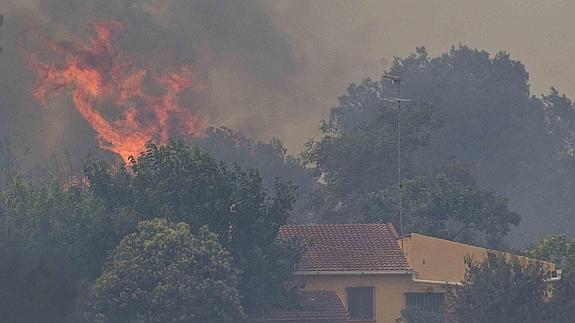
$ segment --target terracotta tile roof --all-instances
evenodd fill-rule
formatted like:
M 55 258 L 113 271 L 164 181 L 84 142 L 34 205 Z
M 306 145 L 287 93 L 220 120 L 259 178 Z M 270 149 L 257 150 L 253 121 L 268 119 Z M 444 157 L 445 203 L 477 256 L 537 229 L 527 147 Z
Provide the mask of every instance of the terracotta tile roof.
M 298 271 L 406 271 L 411 269 L 397 242 L 397 234 L 392 225 L 386 224 L 314 224 L 312 225 L 286 225 L 281 227 L 279 233 L 279 239 L 299 239 L 309 245 L 308 249 L 302 258 L 298 266 Z
M 297 309 L 272 310 L 260 316 L 255 317 L 251 316 L 248 321 L 253 322 L 329 322 L 346 321 L 349 316 L 348 312 L 341 300 L 334 291 L 322 290 L 314 291 L 303 291 L 302 307 Z

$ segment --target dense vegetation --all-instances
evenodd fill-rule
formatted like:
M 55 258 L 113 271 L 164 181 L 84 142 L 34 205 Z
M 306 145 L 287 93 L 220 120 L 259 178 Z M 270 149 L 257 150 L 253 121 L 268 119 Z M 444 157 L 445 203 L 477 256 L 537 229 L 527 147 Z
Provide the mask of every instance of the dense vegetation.
M 569 239 L 563 235 L 554 235 L 546 239 L 543 239 L 528 250 L 527 255 L 540 259 L 544 259 L 556 263 L 562 271 L 562 279 L 558 282 L 553 291 L 553 297 L 549 307 L 550 315 L 549 319 L 554 322 L 566 323 L 572 321 L 575 316 L 575 239 Z
M 554 89 L 539 99 L 529 92 L 529 78 L 524 66 L 504 52 L 493 55 L 464 46 L 459 46 L 438 57 L 432 58 L 423 47 L 404 59 L 397 58 L 388 73 L 401 78 L 401 96 L 415 101 L 401 103 L 402 175 L 405 180 L 400 189 L 397 185 L 397 128 L 398 112 L 396 104 L 387 100 L 397 96 L 398 84 L 388 79 L 374 80 L 368 79 L 350 85 L 321 128 L 322 136 L 307 143 L 303 155 L 305 164 L 322 177 L 314 192 L 311 206 L 322 221 L 374 221 L 380 218 L 397 223 L 390 212 L 373 213 L 374 195 L 377 209 L 397 209 L 396 197 L 399 191 L 405 196 L 407 229 L 450 237 L 468 238 L 468 234 L 457 234 L 463 227 L 480 242 L 498 244 L 509 229 L 518 224 L 517 211 L 522 217 L 521 234 L 530 238 L 549 232 L 573 232 L 573 221 L 571 217 L 573 184 L 573 124 L 575 109 L 571 101 Z M 456 209 L 446 212 L 440 208 L 429 209 L 429 201 L 440 196 L 449 199 L 452 193 L 430 193 L 439 174 L 453 167 L 466 169 L 459 172 L 463 177 L 456 180 L 460 195 L 479 199 L 469 204 L 488 207 L 491 218 L 497 223 L 491 228 L 476 224 L 484 220 L 484 214 L 474 220 L 455 217 L 446 233 L 446 218 L 455 216 Z M 424 212 L 434 222 L 423 225 L 429 229 L 408 227 L 412 218 L 420 218 Z M 435 205 L 450 206 L 450 200 L 436 201 Z M 468 217 L 478 213 L 472 211 Z
M 525 66 L 501 52 L 491 58 L 487 53 L 461 46 L 432 59 L 422 47 L 405 59 L 397 59 L 389 72 L 402 78 L 402 95 L 416 101 L 402 105 L 400 112 L 387 98 L 396 96 L 397 84 L 385 79 L 352 83 L 321 127 L 322 136 L 308 141 L 300 157 L 290 156 L 277 138 L 268 143 L 253 140 L 225 128 L 208 128 L 204 136 L 185 143 L 176 140 L 160 146 L 150 143 L 143 152 L 121 167 L 89 155 L 75 180 L 55 181 L 40 185 L 28 174 L 20 174 L 7 139 L 0 140 L 0 311 L 7 321 L 29 322 L 206 321 L 243 318 L 246 314 L 279 306 L 297 306 L 297 288 L 284 285 L 302 251 L 296 244 L 275 241 L 279 226 L 288 222 L 391 222 L 399 226 L 397 208 L 400 197 L 403 202 L 403 230 L 504 248 L 506 238 L 523 218 L 527 231 L 554 231 L 562 223 L 564 231 L 572 231 L 574 222 L 569 216 L 573 205 L 575 118 L 573 103 L 554 89 L 540 98 L 531 95 Z M 575 242 L 564 236 L 551 236 L 528 249 L 528 255 L 557 262 L 563 270 L 563 279 L 556 285 L 551 302 L 541 295 L 548 293 L 541 268 L 519 266 L 517 261 L 490 255 L 485 263 L 469 262 L 468 276 L 453 303 L 453 313 L 466 322 L 517 322 L 533 319 L 567 322 L 575 315 Z M 397 121 L 401 113 L 402 181 L 397 183 Z
M 549 305 L 547 297 L 552 287 L 544 281 L 547 277 L 545 271 L 539 263 L 523 263 L 516 257 L 507 260 L 504 254 L 488 253 L 486 259 L 482 262 L 467 258 L 468 270 L 463 287 L 455 291 L 453 303 L 453 314 L 459 322 L 481 323 L 494 322 L 516 323 L 525 322 L 544 322 L 549 316 Z
M 188 225 L 184 223 L 173 225 L 163 218 L 139 222 L 137 231 L 124 238 L 115 250 L 105 270 L 95 283 L 92 319 L 103 322 L 170 322 L 177 318 L 181 321 L 207 321 L 211 320 L 224 321 L 237 320 L 243 317 L 238 290 L 237 270 L 232 267 L 231 256 L 219 243 L 215 234 L 209 232 L 207 227 L 201 228 L 197 238 L 192 235 Z
M 33 187 L 14 176 L 0 197 L 1 245 L 2 267 L 0 279 L 4 287 L 0 299 L 1 312 L 18 321 L 62 322 L 67 316 L 73 321 L 92 315 L 107 322 L 125 318 L 161 321 L 198 316 L 200 320 L 243 316 L 243 311 L 254 311 L 291 302 L 295 294 L 282 285 L 293 269 L 300 252 L 295 245 L 275 242 L 278 227 L 285 223 L 293 205 L 293 186 L 277 181 L 272 195 L 268 195 L 256 171 L 243 171 L 238 167 L 229 168 L 210 157 L 180 142 L 171 142 L 161 147 L 150 144 L 145 152 L 131 162 L 129 171 L 126 167 L 114 169 L 103 161 L 89 158 L 85 167 L 85 180 L 74 186 Z M 159 306 L 158 300 L 169 294 L 171 298 L 163 301 L 184 302 L 181 306 L 174 304 L 151 316 L 149 310 Z M 211 286 L 207 276 L 222 276 L 212 284 L 226 284 L 217 288 L 222 294 L 210 296 L 205 292 Z M 206 301 L 200 312 L 198 302 L 189 309 L 186 302 L 198 299 Z M 195 286 L 200 275 L 205 286 Z M 180 284 L 176 290 L 172 285 L 176 280 Z

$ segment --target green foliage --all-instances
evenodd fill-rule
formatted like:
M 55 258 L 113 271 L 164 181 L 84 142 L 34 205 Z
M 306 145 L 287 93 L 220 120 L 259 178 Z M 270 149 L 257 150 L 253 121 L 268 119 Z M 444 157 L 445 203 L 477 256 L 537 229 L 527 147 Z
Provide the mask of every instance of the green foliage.
M 555 286 L 553 293 L 553 297 L 550 310 L 552 322 L 565 323 L 572 322 L 575 315 L 575 273 L 572 266 L 569 270 L 562 274 L 562 279 Z
M 427 311 L 416 309 L 409 309 L 411 310 L 404 309 L 401 313 L 403 319 L 404 319 L 409 323 L 445 323 L 445 313 L 439 313 Z
M 94 289 L 93 315 L 96 321 L 107 322 L 200 322 L 239 319 L 243 317 L 237 286 L 237 270 L 233 268 L 231 256 L 219 243 L 215 234 L 209 232 L 206 226 L 201 228 L 197 237 L 192 235 L 188 225 L 183 223 L 173 224 L 164 219 L 139 222 L 137 231 L 124 238 L 114 252 L 103 274 L 97 279 Z
M 66 189 L 58 186 L 44 187 L 37 188 L 24 182 L 19 178 L 15 178 L 10 187 L 1 194 L 2 217 L 7 229 L 12 231 L 11 238 L 27 248 L 31 248 L 40 254 L 49 255 L 53 259 L 59 259 L 68 264 L 67 267 L 78 277 L 96 277 L 99 273 L 106 256 L 106 252 L 114 248 L 127 231 L 117 224 L 122 219 L 109 215 L 100 202 L 94 199 L 91 194 L 79 187 L 73 187 Z
M 437 58 L 430 58 L 424 48 L 418 48 L 416 53 L 404 59 L 396 59 L 389 73 L 402 78 L 401 96 L 417 101 L 401 103 L 402 183 L 397 183 L 398 149 L 397 145 L 398 113 L 395 103 L 388 102 L 386 98 L 397 96 L 397 84 L 383 78 L 379 81 L 365 79 L 359 84 L 352 83 L 344 96 L 339 98 L 339 105 L 331 110 L 330 119 L 321 126 L 322 138 L 308 142 L 302 155 L 307 166 L 316 170 L 321 176 L 313 196 L 312 208 L 326 222 L 394 222 L 398 227 L 397 205 L 401 196 L 405 210 L 405 232 L 417 232 L 453 239 L 469 241 L 479 231 L 489 246 L 501 246 L 503 238 L 520 219 L 517 213 L 510 210 L 508 199 L 482 186 L 488 176 L 480 166 L 491 162 L 483 160 L 485 156 L 503 159 L 491 168 L 502 172 L 501 177 L 513 175 L 519 167 L 539 159 L 524 154 L 520 156 L 506 146 L 499 146 L 505 141 L 505 145 L 532 145 L 541 141 L 524 142 L 526 132 L 540 131 L 548 140 L 542 107 L 532 108 L 527 82 L 528 77 L 522 65 L 510 59 L 506 53 L 500 53 L 491 59 L 487 53 L 460 46 Z M 448 166 L 457 160 L 469 165 L 469 170 Z M 527 129 L 520 118 L 528 117 L 533 126 Z M 481 176 L 482 183 L 478 183 L 472 174 Z M 507 92 L 502 91 L 501 86 L 507 86 Z M 506 156 L 510 151 L 514 158 Z
M 473 171 L 490 181 L 516 179 L 523 167 L 541 161 L 541 157 L 536 154 L 551 152 L 543 146 L 549 142 L 543 111 L 537 100 L 532 100 L 529 91 L 529 76 L 521 62 L 512 60 L 508 53 L 500 52 L 491 57 L 487 52 L 460 45 L 437 57 L 430 58 L 425 48 L 418 48 L 415 53 L 403 59 L 397 59 L 389 72 L 400 77 L 404 84 L 402 91 L 406 97 L 430 103 L 434 105 L 434 118 L 442 120 L 442 126 L 431 133 L 429 146 L 419 152 L 423 162 L 437 166 L 443 164 L 453 157 L 477 167 Z M 524 144 L 536 149 L 525 149 Z
M 526 252 L 527 254 L 535 258 L 542 259 L 554 262 L 562 271 L 562 279 L 554 285 L 553 296 L 551 304 L 551 319 L 555 322 L 564 323 L 571 322 L 575 314 L 575 239 L 569 239 L 563 235 L 555 235 L 542 240 Z
M 416 156 L 419 166 L 435 168 L 440 167 L 453 158 L 465 163 L 483 186 L 491 188 L 503 195 L 510 197 L 512 203 L 522 215 L 522 236 L 528 239 L 537 237 L 543 232 L 565 232 L 565 227 L 558 225 L 570 218 L 574 204 L 573 144 L 574 140 L 573 126 L 575 118 L 573 103 L 554 89 L 541 98 L 534 97 L 529 88 L 529 76 L 523 64 L 511 58 L 509 54 L 502 52 L 491 55 L 487 52 L 460 45 L 437 57 L 430 57 L 424 48 L 418 48 L 414 54 L 396 61 L 389 72 L 402 78 L 402 92 L 405 97 L 431 103 L 434 108 L 433 120 L 441 120 L 442 126 L 431 131 L 429 144 L 417 151 Z
M 415 176 L 443 167 L 455 159 L 467 165 L 481 187 L 487 187 L 509 198 L 518 211 L 527 217 L 522 226 L 526 235 L 534 235 L 541 231 L 563 230 L 555 224 L 568 218 L 573 208 L 574 145 L 575 135 L 572 130 L 575 118 L 573 102 L 554 89 L 542 98 L 533 97 L 529 89 L 529 76 L 522 64 L 502 51 L 494 55 L 465 46 L 457 46 L 437 57 L 431 57 L 424 48 L 418 48 L 414 54 L 396 59 L 388 73 L 401 77 L 401 96 L 417 102 L 402 104 L 402 130 L 404 163 L 403 178 L 413 181 Z M 347 222 L 362 221 L 368 211 L 369 199 L 367 195 L 390 189 L 397 179 L 396 125 L 397 115 L 394 104 L 383 101 L 383 97 L 396 97 L 397 86 L 384 78 L 380 81 L 367 79 L 358 84 L 351 84 L 338 106 L 333 108 L 329 119 L 321 128 L 324 136 L 308 143 L 303 154 L 306 165 L 317 170 L 321 184 L 315 192 L 312 207 L 327 221 Z
M 479 263 L 467 258 L 468 271 L 463 286 L 454 293 L 453 314 L 459 322 L 480 323 L 492 323 L 503 322 L 508 323 L 519 322 L 545 322 L 548 312 L 547 296 L 549 291 L 549 285 L 544 281 L 547 276 L 540 264 L 536 262 L 522 263 L 515 257 L 508 260 L 504 254 L 489 252 L 485 260 Z
M 284 299 L 285 290 L 281 285 L 289 276 L 297 260 L 289 257 L 291 263 L 285 265 L 286 270 L 274 266 L 284 266 L 284 261 L 277 261 L 284 251 L 275 243 L 277 232 L 280 226 L 286 223 L 295 201 L 293 184 L 276 181 L 273 194 L 269 196 L 264 188 L 261 177 L 253 170 L 243 171 L 237 166 L 230 169 L 207 154 L 198 151 L 181 142 L 173 141 L 166 145 L 160 146 L 149 144 L 139 157 L 131 160 L 131 173 L 125 167 L 114 171 L 106 163 L 91 159 L 85 168 L 90 190 L 112 214 L 124 213 L 133 214 L 139 219 L 165 218 L 172 222 L 183 222 L 189 224 L 193 234 L 206 225 L 218 236 L 219 242 L 232 253 L 234 266 L 242 269 L 240 280 L 240 291 L 243 305 L 250 311 L 254 304 L 276 304 Z M 256 300 L 250 295 L 257 295 L 261 298 Z M 259 280 L 258 285 L 249 282 Z
M 300 159 L 288 154 L 286 149 L 278 139 L 274 138 L 268 142 L 257 141 L 246 137 L 239 133 L 224 127 L 215 128 L 210 127 L 205 130 L 204 136 L 192 139 L 191 146 L 213 155 L 216 159 L 224 161 L 229 165 L 238 165 L 245 169 L 257 169 L 266 192 L 274 192 L 276 180 L 280 178 L 284 181 L 289 181 L 295 185 L 298 198 L 294 206 L 295 211 L 291 216 L 293 221 L 310 221 L 306 209 L 310 203 L 310 197 L 315 181 L 312 170 L 303 167 Z
M 160 217 L 176 223 L 185 222 L 198 237 L 206 224 L 213 230 L 218 242 L 231 253 L 230 262 L 237 280 L 241 301 L 247 310 L 256 310 L 279 304 L 287 306 L 295 301 L 291 296 L 296 289 L 284 288 L 283 283 L 292 272 L 300 251 L 293 246 L 275 243 L 278 227 L 285 223 L 294 203 L 293 184 L 276 181 L 271 195 L 266 191 L 256 171 L 243 171 L 238 167 L 229 169 L 208 155 L 192 149 L 179 141 L 159 147 L 150 144 L 137 160 L 133 160 L 130 168 L 124 166 L 115 168 L 90 156 L 84 168 L 86 178 L 75 185 L 34 186 L 27 184 L 18 177 L 12 177 L 0 194 L 0 281 L 4 287 L 0 293 L 0 304 L 3 316 L 30 321 L 62 322 L 67 321 L 79 322 L 92 282 L 101 275 L 106 258 L 124 237 L 135 232 L 139 221 Z
M 575 270 L 575 240 L 570 240 L 564 235 L 553 235 L 548 238 L 542 240 L 529 249 L 526 252 L 530 257 L 550 261 L 554 263 L 561 268 L 568 270 L 572 268 Z
M 352 83 L 348 88 L 346 95 L 339 98 L 339 106 L 332 108 L 330 120 L 321 127 L 323 137 L 319 140 L 312 140 L 308 142 L 302 155 L 308 167 L 312 167 L 321 175 L 322 185 L 313 204 L 320 215 L 341 221 L 354 221 L 348 217 L 362 211 L 367 193 L 386 187 L 396 182 L 397 176 L 397 123 L 398 111 L 395 104 L 385 101 L 385 90 L 380 82 L 365 79 L 361 84 Z M 414 173 L 412 153 L 419 147 L 426 144 L 431 126 L 431 105 L 419 103 L 407 105 L 401 108 L 402 128 L 401 126 L 403 169 L 406 177 Z
M 11 178 L 15 175 L 17 171 L 17 167 L 15 159 L 8 141 L 5 137 L 0 137 L 0 190 L 5 189 L 9 182 Z
M 268 247 L 257 247 L 251 250 L 240 266 L 244 272 L 243 280 L 241 282 L 241 288 L 244 306 L 248 312 L 260 312 L 272 308 L 277 309 L 298 307 L 300 304 L 301 288 L 304 286 L 296 285 L 287 285 L 286 283 L 293 272 L 297 263 L 302 255 L 305 247 L 296 241 L 277 241 Z M 262 281 L 267 282 L 262 285 Z
M 95 278 L 100 272 L 107 250 L 113 249 L 120 239 L 114 229 L 113 223 L 96 201 L 92 200 L 88 195 L 76 189 L 64 190 L 56 186 L 47 188 L 35 188 L 16 177 L 0 195 L 0 279 L 3 287 L 0 293 L 0 305 L 4 317 L 13 317 L 15 321 L 27 321 L 62 322 L 72 310 L 75 301 L 83 292 L 83 281 Z
M 549 94 L 543 95 L 542 100 L 545 108 L 547 121 L 551 134 L 554 137 L 558 154 L 564 159 L 571 160 L 571 165 L 575 146 L 575 117 L 575 110 L 574 103 L 564 95 L 561 95 L 558 90 L 552 87 Z
M 501 238 L 509 232 L 511 225 L 517 225 L 520 219 L 518 214 L 510 210 L 507 199 L 498 195 L 492 191 L 480 188 L 468 170 L 459 165 L 453 165 L 448 167 L 444 167 L 427 176 L 421 175 L 408 180 L 404 180 L 401 185 L 395 185 L 390 188 L 370 195 L 371 201 L 367 220 L 371 222 L 393 222 L 398 228 L 397 208 L 399 195 L 403 196 L 404 206 L 404 228 L 406 232 L 418 232 L 444 238 L 453 239 L 463 238 L 461 234 L 466 233 L 468 240 L 473 232 L 480 232 L 487 235 L 489 244 L 493 246 L 499 242 Z M 449 230 L 449 226 L 456 227 Z
M 70 272 L 62 262 L 40 254 L 32 248 L 23 244 L 21 239 L 16 239 L 11 229 L 6 227 L 4 221 L 0 219 L 0 286 L 0 312 L 4 322 L 61 322 L 70 311 L 71 305 L 77 297 L 75 282 L 70 278 Z
M 205 130 L 204 136 L 199 138 L 194 138 L 191 142 L 191 146 L 199 148 L 202 151 L 209 153 L 215 158 L 223 161 L 230 165 L 236 164 L 240 165 L 243 169 L 257 169 L 263 181 L 266 188 L 273 192 L 276 178 L 280 178 L 285 181 L 290 181 L 298 186 L 298 191 L 301 196 L 305 196 L 310 189 L 313 183 L 313 179 L 310 170 L 303 168 L 299 159 L 288 154 L 287 150 L 279 139 L 274 138 L 268 142 L 257 141 L 246 137 L 239 133 L 224 127 L 215 128 L 210 127 Z

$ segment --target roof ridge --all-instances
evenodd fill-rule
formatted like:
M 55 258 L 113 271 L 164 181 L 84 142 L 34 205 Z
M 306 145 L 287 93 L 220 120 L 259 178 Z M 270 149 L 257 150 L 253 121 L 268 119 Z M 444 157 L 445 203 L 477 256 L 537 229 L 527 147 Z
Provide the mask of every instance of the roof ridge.
M 319 223 L 307 223 L 305 224 L 287 224 L 280 226 L 283 227 L 303 227 L 324 226 L 379 226 L 386 227 L 390 228 L 388 223 L 325 223 L 327 224 Z

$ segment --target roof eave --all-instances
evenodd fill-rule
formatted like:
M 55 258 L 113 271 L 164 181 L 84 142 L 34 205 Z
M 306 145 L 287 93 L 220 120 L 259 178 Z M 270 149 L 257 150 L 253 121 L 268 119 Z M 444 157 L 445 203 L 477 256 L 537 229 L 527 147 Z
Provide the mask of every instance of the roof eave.
M 332 322 L 337 321 L 341 321 L 346 322 L 349 318 L 350 317 L 346 317 L 342 316 L 343 317 L 328 317 L 306 318 L 297 317 L 291 318 L 264 318 L 252 319 L 248 319 L 248 322 L 292 322 L 297 321 L 302 322 L 311 321 L 315 322 L 319 321 Z
M 298 271 L 294 272 L 294 275 L 413 275 L 415 272 L 412 270 L 367 270 L 363 271 L 359 270 L 354 270 L 350 271 Z

